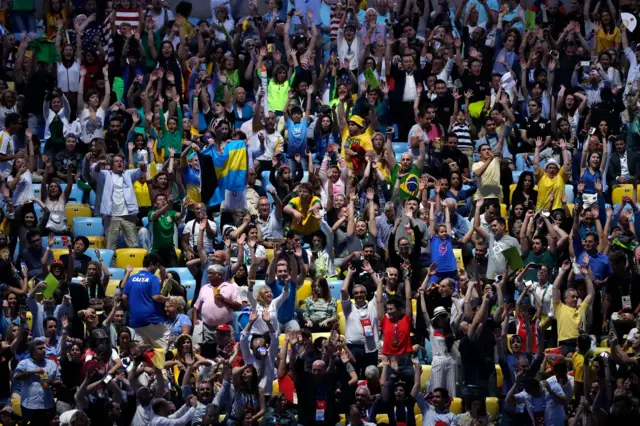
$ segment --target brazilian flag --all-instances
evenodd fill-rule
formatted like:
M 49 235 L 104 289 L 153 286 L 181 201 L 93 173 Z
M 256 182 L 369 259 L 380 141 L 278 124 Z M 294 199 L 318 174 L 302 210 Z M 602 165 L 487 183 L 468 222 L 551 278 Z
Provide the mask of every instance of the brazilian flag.
M 408 173 L 400 177 L 398 175 L 400 171 L 400 164 L 396 164 L 391 173 L 391 188 L 395 188 L 396 183 L 396 179 L 400 179 L 400 183 L 399 187 L 400 191 L 400 197 L 402 200 L 417 196 L 419 189 L 419 184 L 421 176 L 421 171 L 413 164 Z

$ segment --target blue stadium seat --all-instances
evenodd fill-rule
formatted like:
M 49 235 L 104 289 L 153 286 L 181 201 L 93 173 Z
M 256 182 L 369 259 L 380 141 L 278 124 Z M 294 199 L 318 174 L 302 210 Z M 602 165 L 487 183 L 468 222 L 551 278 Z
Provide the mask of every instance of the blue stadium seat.
M 68 201 L 70 203 L 82 204 L 83 200 L 84 192 L 81 188 L 79 188 L 77 184 L 74 184 Z
M 98 217 L 85 217 L 81 218 L 74 218 L 73 223 L 73 231 L 75 236 L 83 236 L 87 237 L 92 236 L 101 237 L 105 235 L 105 231 L 103 226 L 102 219 Z
M 41 185 L 37 184 L 32 185 L 33 194 L 35 195 L 33 196 L 38 199 L 42 199 L 41 196 Z M 36 205 L 38 204 L 34 204 L 34 206 Z
M 43 215 L 43 211 L 39 204 L 35 203 L 33 203 L 33 205 L 36 217 L 39 220 Z
M 57 249 L 61 248 L 65 248 L 63 241 L 61 236 L 55 236 L 54 239 L 55 243 L 53 244 L 52 248 Z M 46 236 L 42 236 L 42 246 L 45 247 L 48 245 L 48 237 Z M 65 237 L 68 238 L 72 238 L 70 237 Z
M 95 208 L 96 202 L 96 194 L 94 190 L 91 190 L 89 197 L 89 203 L 92 208 Z
M 122 280 L 127 272 L 124 269 L 120 268 L 109 268 L 110 275 L 110 279 L 113 280 Z
M 174 271 L 179 274 L 181 284 L 187 291 L 187 300 L 193 300 L 194 295 L 195 293 L 196 281 L 187 267 L 175 267 L 173 268 L 167 268 L 167 271 Z
M 392 142 L 392 147 L 397 156 L 397 154 L 401 154 L 407 151 L 408 149 L 408 143 L 406 142 Z
M 113 250 L 105 249 L 99 249 L 101 260 L 104 261 L 107 266 L 111 264 L 113 256 L 114 256 L 114 252 Z M 89 249 L 84 253 L 88 256 L 93 260 L 98 261 L 98 259 L 96 255 L 95 254 L 95 249 Z
M 522 172 L 523 171 L 512 171 L 512 178 L 514 183 L 517 183 Z
M 343 280 L 328 280 L 328 284 L 330 292 L 331 295 L 334 300 L 340 300 L 341 298 L 341 289 L 343 284 Z
M 565 187 L 565 193 L 567 197 L 567 203 L 569 204 L 573 204 L 574 202 L 574 189 L 573 185 L 569 184 L 566 184 Z

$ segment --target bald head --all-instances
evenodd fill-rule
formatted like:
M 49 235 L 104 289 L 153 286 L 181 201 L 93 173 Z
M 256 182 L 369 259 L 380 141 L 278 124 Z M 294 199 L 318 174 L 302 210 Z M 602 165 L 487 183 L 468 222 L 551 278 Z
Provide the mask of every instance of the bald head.
M 447 198 L 445 201 L 447 207 L 450 211 L 451 212 L 455 212 L 457 208 L 457 203 L 455 199 L 451 198 Z
M 326 363 L 322 360 L 318 360 L 312 363 L 312 375 L 315 377 L 321 377 L 325 374 L 326 370 Z

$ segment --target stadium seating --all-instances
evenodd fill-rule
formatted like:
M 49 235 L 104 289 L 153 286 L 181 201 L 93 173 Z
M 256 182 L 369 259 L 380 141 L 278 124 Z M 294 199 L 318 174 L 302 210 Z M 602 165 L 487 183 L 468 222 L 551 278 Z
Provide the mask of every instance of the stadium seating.
M 167 268 L 167 271 L 174 271 L 179 274 L 181 284 L 187 291 L 187 300 L 193 300 L 195 292 L 196 285 L 196 281 L 191 273 L 188 268 L 184 267 L 175 267 L 173 268 Z
M 66 217 L 71 228 L 73 225 L 74 218 L 81 217 L 92 217 L 93 215 L 90 205 L 86 204 L 67 204 L 65 208 Z
M 73 219 L 73 230 L 74 236 L 83 236 L 88 237 L 92 236 L 97 237 L 105 237 L 105 232 L 101 217 L 77 217 Z
M 138 248 L 127 248 L 125 249 L 120 249 L 116 250 L 116 266 L 119 268 L 126 268 L 127 265 L 130 265 L 135 268 L 142 268 L 143 264 L 143 257 L 147 254 L 147 250 Z
M 104 261 L 108 267 L 111 263 L 114 254 L 113 250 L 105 249 L 99 249 L 100 257 L 102 261 Z M 94 260 L 98 261 L 98 257 L 96 255 L 95 250 L 91 249 L 89 249 L 84 253 L 88 256 L 93 260 Z
M 613 205 L 622 203 L 622 197 L 627 196 L 632 197 L 633 191 L 633 184 L 623 184 L 615 187 L 612 192 L 612 201 Z
M 125 269 L 119 268 L 109 268 L 110 278 L 112 280 L 122 280 L 124 277 L 126 273 Z

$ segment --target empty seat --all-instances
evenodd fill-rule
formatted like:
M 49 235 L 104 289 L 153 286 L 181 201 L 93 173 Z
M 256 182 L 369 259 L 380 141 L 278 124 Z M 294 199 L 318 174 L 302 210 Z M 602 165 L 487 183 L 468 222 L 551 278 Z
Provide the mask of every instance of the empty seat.
M 54 244 L 52 245 L 52 249 L 60 249 L 64 248 L 65 250 L 69 250 L 64 246 L 64 241 L 70 239 L 70 237 L 62 236 L 54 236 Z M 45 247 L 48 245 L 48 237 L 46 236 L 42 236 L 42 246 Z
M 453 399 L 449 408 L 449 411 L 454 414 L 459 414 L 463 412 L 462 399 L 457 397 Z
M 124 277 L 126 273 L 125 269 L 119 268 L 109 268 L 110 278 L 112 280 L 122 280 Z
M 499 402 L 498 398 L 494 397 L 487 397 L 485 402 L 486 404 L 486 410 L 488 414 L 490 414 L 492 419 L 496 420 L 499 413 Z
M 65 208 L 66 218 L 72 227 L 74 218 L 79 217 L 92 217 L 93 215 L 90 205 L 86 204 L 67 204 Z
M 399 153 L 400 155 L 407 151 L 408 149 L 408 143 L 406 142 L 392 142 L 392 147 L 394 151 L 394 153 L 398 154 Z
M 73 219 L 73 230 L 74 236 L 83 236 L 88 237 L 92 236 L 97 237 L 105 237 L 105 231 L 103 226 L 102 219 L 97 217 L 78 217 Z
M 142 268 L 144 256 L 147 254 L 147 250 L 143 249 L 135 248 L 127 248 L 125 249 L 120 249 L 116 250 L 116 266 L 120 268 L 126 268 L 127 265 L 130 265 L 135 268 Z
M 113 296 L 118 288 L 119 285 L 121 280 L 110 279 L 108 283 L 107 290 L 106 288 L 105 295 L 108 296 Z
M 105 237 L 99 236 L 90 236 L 86 237 L 89 241 L 90 249 L 104 249 L 106 246 L 106 241 Z
M 567 197 L 567 203 L 574 203 L 574 190 L 573 185 L 569 184 L 566 184 L 565 187 L 565 193 Z
M 103 260 L 108 267 L 111 263 L 114 254 L 113 250 L 107 249 L 98 249 L 99 251 L 101 260 Z M 98 257 L 97 257 L 94 249 L 89 249 L 84 253 L 88 256 L 93 260 L 98 261 Z
M 340 300 L 341 296 L 341 290 L 343 282 L 343 280 L 328 280 L 328 284 L 330 292 L 331 295 L 333 299 Z
M 495 364 L 496 374 L 496 380 L 498 392 L 502 389 L 504 381 L 504 378 L 502 370 L 500 365 L 499 364 Z
M 59 260 L 61 255 L 68 254 L 68 249 L 64 248 L 55 248 L 51 250 L 53 251 L 52 252 L 54 260 Z
M 83 201 L 84 191 L 80 188 L 79 188 L 77 184 L 73 184 L 71 192 L 69 198 L 68 203 L 75 204 L 81 204 Z

